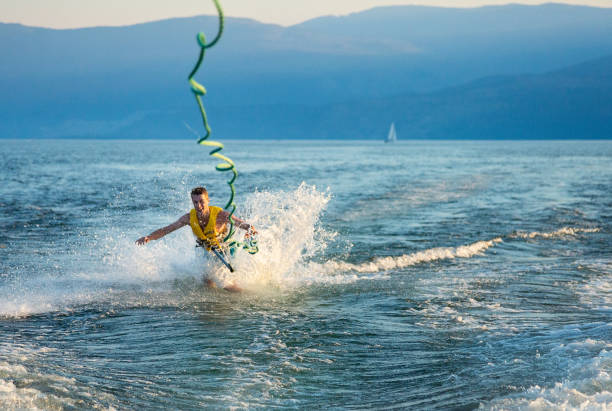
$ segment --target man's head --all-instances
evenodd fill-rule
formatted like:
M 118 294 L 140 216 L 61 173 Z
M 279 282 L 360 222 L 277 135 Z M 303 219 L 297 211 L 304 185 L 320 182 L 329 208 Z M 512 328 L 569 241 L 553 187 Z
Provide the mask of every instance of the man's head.
M 209 199 L 207 190 L 203 187 L 195 187 L 191 192 L 191 198 L 195 209 L 200 212 L 204 212 L 207 210 L 209 203 Z

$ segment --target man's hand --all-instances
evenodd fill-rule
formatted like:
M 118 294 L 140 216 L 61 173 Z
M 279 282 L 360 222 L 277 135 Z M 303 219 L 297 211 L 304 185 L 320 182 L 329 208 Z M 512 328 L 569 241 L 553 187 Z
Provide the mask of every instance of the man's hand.
M 189 218 L 191 214 L 187 213 L 180 218 L 175 222 L 165 227 L 161 228 L 146 236 L 140 238 L 134 242 L 138 245 L 143 245 L 147 243 L 152 240 L 157 240 L 174 231 L 184 226 L 189 225 Z
M 250 237 L 258 234 L 258 233 L 254 228 L 253 226 L 250 226 L 248 230 L 247 230 L 245 234 L 245 238 L 250 238 Z
M 140 238 L 134 242 L 138 245 L 143 245 L 149 242 L 150 240 L 151 239 L 147 236 L 145 236 Z

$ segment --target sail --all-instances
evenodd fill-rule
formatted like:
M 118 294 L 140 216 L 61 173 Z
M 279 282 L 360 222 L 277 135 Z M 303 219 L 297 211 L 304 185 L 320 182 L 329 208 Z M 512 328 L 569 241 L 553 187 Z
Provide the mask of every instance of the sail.
M 385 141 L 386 142 L 393 142 L 397 140 L 397 137 L 395 127 L 393 122 L 392 121 L 388 135 Z

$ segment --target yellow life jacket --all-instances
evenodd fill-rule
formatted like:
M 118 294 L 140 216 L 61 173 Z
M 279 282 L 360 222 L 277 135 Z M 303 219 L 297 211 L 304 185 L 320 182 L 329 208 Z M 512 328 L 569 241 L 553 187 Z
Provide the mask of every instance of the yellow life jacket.
M 203 231 L 198 220 L 196 209 L 191 209 L 190 214 L 190 225 L 193 233 L 198 239 L 202 241 L 209 251 L 212 247 L 219 247 L 223 239 L 222 233 L 219 233 L 216 228 L 216 224 L 217 216 L 222 209 L 222 208 L 214 206 L 209 206 L 209 219 Z

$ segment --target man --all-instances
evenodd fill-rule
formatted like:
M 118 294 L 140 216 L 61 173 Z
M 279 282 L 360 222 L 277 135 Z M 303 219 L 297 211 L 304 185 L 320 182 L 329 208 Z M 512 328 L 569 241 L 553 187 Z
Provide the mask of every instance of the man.
M 229 213 L 219 207 L 209 206 L 209 199 L 207 190 L 203 187 L 195 187 L 191 193 L 191 197 L 194 207 L 190 212 L 182 216 L 175 222 L 136 240 L 136 244 L 143 245 L 152 240 L 157 240 L 170 233 L 184 226 L 190 226 L 194 234 L 199 245 L 205 247 L 209 252 L 212 248 L 223 249 L 223 241 L 229 227 Z M 234 226 L 246 230 L 246 236 L 250 236 L 257 233 L 253 226 L 236 217 L 232 217 L 234 222 Z M 229 291 L 241 291 L 237 286 L 233 285 L 224 288 Z M 210 279 L 206 279 L 207 286 L 214 287 L 214 283 Z

